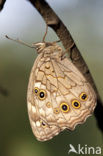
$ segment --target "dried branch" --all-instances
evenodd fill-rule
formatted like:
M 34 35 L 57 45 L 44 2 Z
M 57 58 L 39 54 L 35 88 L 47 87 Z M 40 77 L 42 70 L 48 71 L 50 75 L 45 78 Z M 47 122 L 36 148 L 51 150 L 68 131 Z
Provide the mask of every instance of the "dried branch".
M 70 47 L 71 47 L 69 52 L 71 57 L 72 61 L 75 65 L 82 73 L 90 83 L 92 85 L 96 92 L 98 97 L 97 104 L 98 104 L 95 110 L 95 116 L 97 120 L 99 128 L 103 131 L 103 128 L 101 120 L 103 117 L 103 107 L 102 100 L 101 100 L 96 87 L 94 82 L 87 65 L 86 64 L 82 56 L 81 55 L 79 50 L 74 42 L 73 38 L 72 38 L 70 33 L 67 29 L 66 27 L 61 20 L 56 14 L 53 10 L 45 0 L 28 0 L 37 10 L 41 15 L 48 26 L 52 28 L 60 39 L 63 45 L 66 50 Z
M 0 0 L 0 12 L 2 10 L 6 1 L 7 0 Z

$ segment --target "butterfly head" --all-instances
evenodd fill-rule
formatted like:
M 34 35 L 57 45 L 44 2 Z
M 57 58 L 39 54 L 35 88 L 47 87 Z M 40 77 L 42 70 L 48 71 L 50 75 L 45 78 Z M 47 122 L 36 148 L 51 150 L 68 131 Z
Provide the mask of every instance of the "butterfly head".
M 37 43 L 33 43 L 34 48 L 37 50 L 38 54 L 44 52 L 46 55 L 46 53 L 49 54 L 49 53 L 53 55 L 53 54 L 56 55 L 57 55 L 58 50 L 60 53 L 62 50 L 62 48 L 55 43 L 57 42 L 39 42 Z
M 34 48 L 38 51 L 36 52 L 41 53 L 45 47 L 45 43 L 41 42 L 36 42 L 38 43 L 34 43 L 31 45 L 35 47 Z

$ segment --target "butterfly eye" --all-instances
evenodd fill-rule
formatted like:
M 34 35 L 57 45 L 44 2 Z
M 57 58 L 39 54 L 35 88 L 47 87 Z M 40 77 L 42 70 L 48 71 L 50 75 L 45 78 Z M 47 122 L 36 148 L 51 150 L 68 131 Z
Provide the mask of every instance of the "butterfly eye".
M 38 97 L 40 100 L 44 100 L 46 98 L 46 94 L 45 90 L 40 90 L 38 96 Z
M 33 93 L 37 95 L 39 91 L 39 90 L 36 86 L 33 90 Z
M 88 97 L 86 93 L 82 93 L 80 94 L 80 98 L 82 101 L 86 101 Z
M 60 107 L 63 113 L 64 112 L 68 112 L 69 110 L 69 105 L 66 103 L 62 103 L 61 102 Z
M 72 106 L 77 109 L 81 107 L 79 106 L 81 106 L 79 101 L 77 100 L 73 100 L 72 102 Z

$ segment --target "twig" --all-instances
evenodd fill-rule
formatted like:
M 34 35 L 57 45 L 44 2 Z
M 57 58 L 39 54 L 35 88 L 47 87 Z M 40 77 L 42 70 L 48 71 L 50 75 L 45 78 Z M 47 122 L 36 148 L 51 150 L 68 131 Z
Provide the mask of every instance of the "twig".
M 72 61 L 75 65 L 82 73 L 90 83 L 93 87 L 95 90 L 97 94 L 98 99 L 97 102 L 97 108 L 95 109 L 95 113 L 94 113 L 98 123 L 100 129 L 103 131 L 103 127 L 102 125 L 101 118 L 103 118 L 103 104 L 96 87 L 92 77 L 88 68 L 75 43 L 74 42 L 74 41 L 66 27 L 61 20 L 56 14 L 53 10 L 45 0 L 28 0 L 37 10 L 41 15 L 48 26 L 52 28 L 60 39 L 63 45 L 66 50 L 70 47 L 71 47 L 70 51 Z M 101 116 L 100 114 L 101 112 Z M 71 46 L 72 45 L 74 46 Z
M 2 10 L 6 1 L 7 0 L 0 0 L 0 12 Z

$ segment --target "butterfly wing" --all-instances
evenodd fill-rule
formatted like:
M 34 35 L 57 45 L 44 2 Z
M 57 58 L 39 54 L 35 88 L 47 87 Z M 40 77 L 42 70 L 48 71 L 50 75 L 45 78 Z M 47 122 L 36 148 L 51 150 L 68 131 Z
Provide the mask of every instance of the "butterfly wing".
M 36 109 L 36 110 L 34 113 L 35 106 L 33 106 L 29 101 L 28 105 L 29 109 L 29 116 L 30 122 L 32 129 L 33 132 L 37 139 L 37 140 L 42 141 L 50 140 L 52 138 L 60 132 L 61 130 L 58 126 L 54 125 L 50 125 L 40 117 L 40 113 L 37 111 L 39 109 Z
M 46 120 L 45 118 L 46 114 L 45 105 L 45 101 L 38 100 L 37 96 L 34 92 L 34 89 L 35 87 L 38 88 L 46 89 L 46 77 L 42 75 L 42 72 L 40 70 L 40 66 L 41 68 L 44 63 L 44 59 L 42 59 L 42 54 L 40 54 L 35 61 L 35 62 L 31 71 L 28 87 L 27 97 L 27 101 L 28 113 L 31 127 L 34 134 L 39 141 L 45 141 L 50 139 L 54 137 L 53 136 L 57 135 L 61 130 L 61 129 L 58 125 L 52 124 L 54 125 L 49 125 Z M 50 112 L 51 108 L 48 112 L 49 114 Z M 50 107 L 49 104 L 48 102 L 48 107 Z
M 52 137 L 56 135 L 61 131 L 66 128 L 73 130 L 77 124 L 83 123 L 86 119 L 89 115 L 90 116 L 94 109 L 96 104 L 96 96 L 94 91 L 91 86 L 86 80 L 84 77 L 73 64 L 71 61 L 66 58 L 65 57 L 62 61 L 61 59 L 56 60 L 51 58 L 45 58 L 44 59 L 43 54 L 39 54 L 35 62 L 31 72 L 28 88 L 27 100 L 28 102 L 28 109 L 29 117 L 33 132 L 37 138 L 39 140 L 43 141 L 51 139 Z
M 62 96 L 67 104 L 69 105 L 69 110 L 66 112 L 65 112 L 61 109 L 67 121 L 67 123 L 63 125 L 66 126 L 68 129 L 73 130 L 77 124 L 84 123 L 88 116 L 90 116 L 94 109 L 96 105 L 96 95 L 93 89 L 89 83 L 87 82 L 85 78 L 78 70 L 73 64 L 71 61 L 66 58 L 65 59 L 57 62 L 53 61 L 55 63 L 53 63 L 56 68 L 55 68 L 55 72 L 58 72 L 56 69 L 60 70 L 60 68 L 64 75 L 64 80 L 63 82 L 63 78 L 58 78 L 58 83 L 60 83 L 61 87 L 59 87 L 61 93 L 62 94 L 57 98 L 57 102 L 61 95 L 63 95 Z M 64 93 L 62 86 L 68 90 L 68 93 Z M 59 106 L 62 101 L 60 99 Z M 63 90 L 63 94 L 62 92 Z

